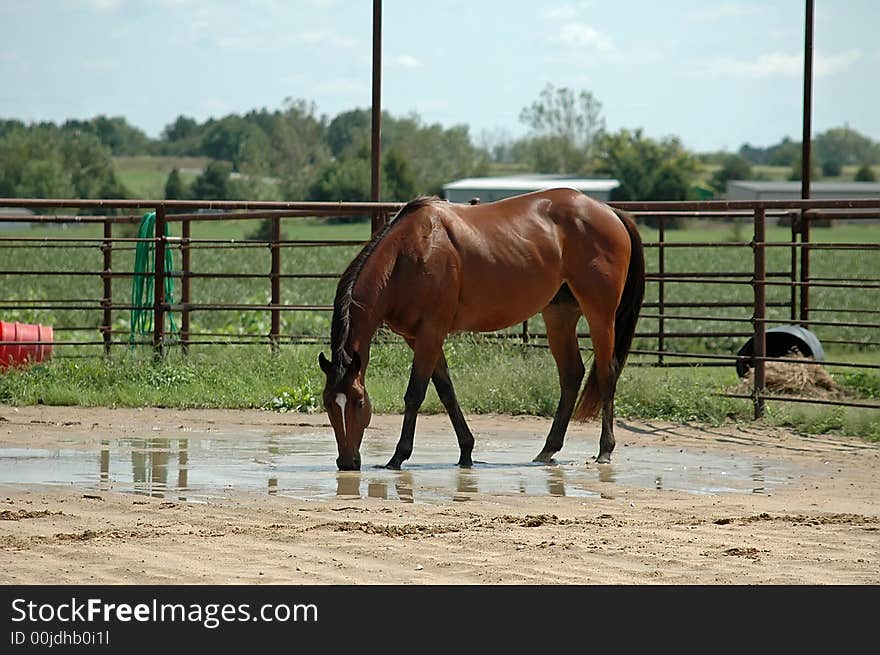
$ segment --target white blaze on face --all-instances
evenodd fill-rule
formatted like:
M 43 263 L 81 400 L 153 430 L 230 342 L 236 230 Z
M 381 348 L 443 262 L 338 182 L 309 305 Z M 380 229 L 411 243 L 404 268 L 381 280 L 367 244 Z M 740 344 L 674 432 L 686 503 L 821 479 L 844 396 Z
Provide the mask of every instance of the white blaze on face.
M 343 436 L 347 436 L 347 432 L 345 422 L 345 409 L 347 401 L 346 394 L 340 393 L 336 395 L 335 402 L 338 404 L 341 410 Z

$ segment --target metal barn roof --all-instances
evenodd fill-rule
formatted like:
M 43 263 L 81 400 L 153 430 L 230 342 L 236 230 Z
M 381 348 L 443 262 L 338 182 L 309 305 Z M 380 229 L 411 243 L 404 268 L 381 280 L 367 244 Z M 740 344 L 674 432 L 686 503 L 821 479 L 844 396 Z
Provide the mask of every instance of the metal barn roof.
M 504 190 L 519 190 L 532 191 L 560 187 L 573 188 L 583 192 L 594 191 L 603 191 L 607 192 L 619 186 L 618 180 L 601 178 L 574 178 L 554 176 L 534 175 L 470 178 L 461 179 L 444 185 L 443 190 L 481 190 L 485 189 Z

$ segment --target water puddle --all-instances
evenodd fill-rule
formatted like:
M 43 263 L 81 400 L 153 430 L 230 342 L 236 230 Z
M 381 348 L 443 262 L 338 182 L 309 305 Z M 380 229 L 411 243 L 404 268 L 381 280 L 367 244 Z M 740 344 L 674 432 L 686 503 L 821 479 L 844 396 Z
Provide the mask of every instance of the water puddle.
M 791 476 L 774 462 L 669 448 L 617 447 L 613 465 L 584 464 L 593 453 L 581 450 L 593 444 L 568 444 L 556 463 L 548 465 L 530 463 L 536 451 L 536 439 L 492 437 L 479 439 L 475 467 L 466 470 L 453 465 L 459 455 L 454 442 L 441 444 L 427 439 L 417 444 L 414 456 L 402 472 L 370 467 L 386 460 L 396 439 L 370 437 L 361 450 L 365 468 L 359 472 L 337 472 L 335 466 L 335 442 L 325 433 L 270 434 L 246 433 L 103 439 L 90 435 L 68 435 L 54 448 L 0 448 L 0 482 L 26 486 L 65 485 L 88 490 L 128 492 L 160 498 L 198 502 L 232 491 L 260 492 L 304 499 L 371 497 L 406 502 L 465 502 L 478 495 L 525 494 L 590 498 L 613 497 L 618 485 L 705 494 L 736 492 L 768 493 Z

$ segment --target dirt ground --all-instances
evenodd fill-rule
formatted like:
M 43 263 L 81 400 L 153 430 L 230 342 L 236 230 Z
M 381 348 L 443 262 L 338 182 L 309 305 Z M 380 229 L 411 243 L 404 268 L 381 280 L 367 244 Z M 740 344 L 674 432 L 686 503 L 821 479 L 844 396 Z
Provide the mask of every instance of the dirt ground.
M 618 453 L 631 445 L 705 452 L 722 456 L 773 458 L 793 473 L 766 492 L 693 493 L 604 482 L 594 497 L 520 493 L 472 494 L 468 502 L 413 502 L 369 497 L 300 499 L 255 492 L 229 492 L 201 504 L 112 491 L 98 493 L 74 486 L 27 486 L 0 479 L 0 584 L 155 584 L 204 583 L 227 584 L 708 584 L 880 584 L 880 446 L 838 436 L 805 436 L 761 425 L 716 427 L 622 421 L 617 426 Z M 196 430 L 220 427 L 245 431 L 327 426 L 325 416 L 281 415 L 255 411 L 192 411 L 0 406 L 0 448 L 48 448 L 71 431 L 93 431 L 113 437 L 186 428 Z M 506 431 L 532 432 L 537 453 L 550 421 L 529 417 L 469 416 L 479 450 L 481 438 Z M 453 439 L 446 416 L 420 416 L 416 446 L 434 438 Z M 569 437 L 593 451 L 598 439 L 598 424 L 572 426 Z M 400 429 L 400 416 L 376 416 L 373 428 L 393 434 Z M 336 476 L 330 460 L 326 475 Z

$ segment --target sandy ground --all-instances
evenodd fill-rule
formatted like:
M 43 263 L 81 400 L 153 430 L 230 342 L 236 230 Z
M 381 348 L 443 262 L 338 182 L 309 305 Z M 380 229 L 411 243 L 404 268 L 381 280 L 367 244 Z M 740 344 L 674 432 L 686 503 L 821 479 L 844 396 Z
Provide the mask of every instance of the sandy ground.
M 604 483 L 601 496 L 591 498 L 537 494 L 473 494 L 468 502 L 403 503 L 396 499 L 356 498 L 295 499 L 276 495 L 235 492 L 198 504 L 119 492 L 96 493 L 72 486 L 25 487 L 0 480 L 0 584 L 148 583 L 299 584 L 880 584 L 880 446 L 837 436 L 806 436 L 758 425 L 717 427 L 619 422 L 617 428 L 618 452 L 629 445 L 690 449 L 730 456 L 772 457 L 795 473 L 766 493 L 744 492 L 699 494 Z M 263 430 L 327 425 L 324 416 L 297 416 L 241 411 L 115 410 L 104 409 L 0 406 L 0 447 L 48 447 L 73 429 L 117 436 L 177 428 Z M 506 430 L 533 432 L 536 453 L 550 421 L 525 417 L 476 416 L 469 419 L 477 439 Z M 446 416 L 420 416 L 417 445 L 432 438 L 452 439 Z M 598 439 L 598 424 L 573 426 L 568 438 L 584 441 L 591 452 Z M 376 416 L 374 428 L 394 434 L 401 424 L 399 416 Z

